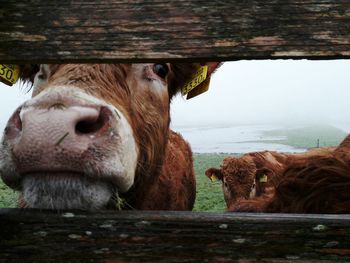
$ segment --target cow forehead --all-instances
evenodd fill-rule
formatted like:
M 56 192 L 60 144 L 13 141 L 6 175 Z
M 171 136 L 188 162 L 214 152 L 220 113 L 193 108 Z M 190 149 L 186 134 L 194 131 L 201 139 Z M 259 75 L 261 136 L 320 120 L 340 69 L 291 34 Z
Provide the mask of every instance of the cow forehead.
M 64 65 L 50 65 L 46 67 L 48 72 L 48 80 L 49 84 L 60 85 L 66 84 L 80 86 L 89 86 L 88 90 L 92 89 L 95 90 L 95 86 L 97 86 L 105 91 L 112 88 L 121 88 L 127 91 L 143 87 L 145 88 L 150 87 L 152 91 L 157 92 L 162 96 L 167 90 L 169 79 L 171 77 L 162 80 L 153 70 L 153 64 L 66 64 Z M 169 70 L 170 68 L 170 64 L 168 64 Z
M 147 67 L 153 69 L 153 64 L 145 64 L 137 63 L 135 64 L 47 64 L 46 66 L 42 65 L 28 65 L 30 64 L 21 65 L 21 72 L 20 77 L 23 82 L 33 83 L 34 87 L 33 96 L 35 96 L 47 87 L 47 85 L 60 85 L 79 83 L 83 85 L 94 85 L 109 82 L 110 86 L 115 85 L 118 81 L 125 82 L 127 77 L 131 79 L 136 79 L 137 75 L 137 72 L 140 72 Z M 173 97 L 188 81 L 192 79 L 193 75 L 201 65 L 198 63 L 160 63 L 168 65 L 169 72 L 167 77 L 162 84 L 162 86 L 167 86 L 169 98 Z M 47 74 L 40 74 L 45 68 Z M 45 85 L 36 85 L 36 82 L 40 82 Z M 42 78 L 38 81 L 38 76 Z
M 136 63 L 134 64 L 52 64 L 47 66 L 50 72 L 53 77 L 57 72 L 60 72 L 60 75 L 63 75 L 67 77 L 71 76 L 84 75 L 101 76 L 101 78 L 109 78 L 116 75 L 118 77 L 125 77 L 131 74 L 135 75 L 137 73 L 142 73 L 147 66 L 154 65 L 150 63 Z M 171 71 L 171 67 L 170 63 L 165 63 L 169 68 Z
M 34 82 L 34 90 L 33 95 L 35 96 L 43 90 L 50 86 L 60 86 L 67 85 L 81 88 L 87 92 L 99 97 L 108 98 L 121 95 L 120 93 L 130 94 L 131 91 L 137 92 L 137 90 L 143 88 L 143 91 L 150 92 L 157 92 L 160 97 L 167 96 L 167 81 L 160 79 L 153 71 L 153 64 L 64 64 L 60 65 L 41 65 L 40 71 L 37 75 L 45 76 L 46 80 Z M 37 76 L 35 79 L 38 80 Z
M 48 65 L 47 67 L 49 70 L 49 77 L 52 81 L 58 78 L 72 79 L 84 81 L 101 81 L 105 79 L 121 79 L 126 77 L 132 68 L 132 64 L 61 64 L 59 65 L 55 64 L 53 65 Z
M 229 157 L 224 160 L 222 165 L 221 168 L 223 172 L 229 175 L 230 174 L 239 172 L 243 172 L 252 170 L 256 170 L 256 166 L 253 160 L 250 156 L 244 156 L 240 157 Z

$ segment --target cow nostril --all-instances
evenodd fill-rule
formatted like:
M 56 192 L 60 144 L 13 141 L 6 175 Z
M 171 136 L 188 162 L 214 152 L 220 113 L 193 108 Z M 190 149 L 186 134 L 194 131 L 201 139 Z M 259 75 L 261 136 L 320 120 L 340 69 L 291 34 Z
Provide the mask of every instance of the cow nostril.
M 88 134 L 97 132 L 103 126 L 100 120 L 98 118 L 97 121 L 82 121 L 78 122 L 75 128 L 76 132 L 77 133 L 84 134 Z
M 22 131 L 22 121 L 20 115 L 22 108 L 18 108 L 15 112 L 11 117 L 5 129 L 5 136 L 13 131 L 13 129 L 20 131 Z
M 78 134 L 94 134 L 102 131 L 107 125 L 109 121 L 108 112 L 109 111 L 105 108 L 103 106 L 100 110 L 99 116 L 96 118 L 86 118 L 78 122 L 75 127 L 75 132 Z
M 15 114 L 13 119 L 13 123 L 16 128 L 21 131 L 22 129 L 22 121 L 20 117 L 20 111 L 22 110 L 18 110 Z

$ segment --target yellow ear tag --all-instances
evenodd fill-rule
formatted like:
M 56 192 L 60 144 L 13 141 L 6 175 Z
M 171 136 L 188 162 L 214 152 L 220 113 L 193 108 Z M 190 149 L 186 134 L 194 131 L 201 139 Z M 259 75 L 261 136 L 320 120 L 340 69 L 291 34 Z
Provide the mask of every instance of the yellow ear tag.
M 203 82 L 206 80 L 208 71 L 208 66 L 205 65 L 205 66 L 200 67 L 197 71 L 187 83 L 183 86 L 182 91 L 182 95 L 186 95 L 187 94 L 192 90 L 198 86 Z
M 260 182 L 266 183 L 268 180 L 268 178 L 266 174 L 262 175 L 259 179 L 259 183 Z
M 7 85 L 11 86 L 17 82 L 19 75 L 19 67 L 18 65 L 4 64 L 0 64 L 0 81 L 6 84 Z
M 187 100 L 197 96 L 207 91 L 208 91 L 210 82 L 210 78 L 208 78 L 198 86 L 192 90 L 187 94 Z
M 210 178 L 212 182 L 216 182 L 215 181 L 219 180 L 218 177 L 213 174 L 212 174 Z

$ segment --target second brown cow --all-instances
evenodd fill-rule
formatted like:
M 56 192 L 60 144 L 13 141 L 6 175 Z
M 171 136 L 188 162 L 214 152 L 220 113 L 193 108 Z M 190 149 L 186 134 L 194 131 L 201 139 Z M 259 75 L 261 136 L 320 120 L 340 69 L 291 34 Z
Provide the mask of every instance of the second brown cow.
M 274 212 L 297 213 L 350 213 L 350 192 L 346 189 L 350 189 L 350 150 L 349 146 L 350 135 L 336 148 L 322 148 L 314 149 L 304 153 L 294 154 L 277 153 L 269 151 L 245 154 L 241 157 L 227 157 L 223 162 L 220 169 L 211 168 L 206 171 L 207 177 L 215 176 L 222 180 L 224 194 L 228 211 L 243 212 Z

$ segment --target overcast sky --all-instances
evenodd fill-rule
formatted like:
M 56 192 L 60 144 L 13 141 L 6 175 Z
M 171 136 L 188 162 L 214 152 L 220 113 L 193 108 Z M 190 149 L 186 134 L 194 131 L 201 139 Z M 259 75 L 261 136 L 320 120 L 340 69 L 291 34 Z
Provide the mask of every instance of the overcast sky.
M 266 60 L 262 61 L 241 61 L 225 63 L 214 75 L 211 82 L 210 91 L 188 101 L 179 96 L 173 101 L 172 114 L 173 126 L 200 124 L 200 125 L 225 123 L 234 124 L 279 123 L 286 124 L 303 123 L 337 123 L 341 122 L 350 123 L 350 60 L 317 61 L 299 60 Z
M 243 124 L 298 123 L 349 123 L 350 117 L 350 60 L 320 61 L 294 60 L 265 60 L 263 61 L 247 61 L 227 62 L 214 74 L 209 91 L 197 97 L 187 101 L 179 95 L 173 100 L 172 109 L 172 127 L 187 125 Z M 2 130 L 9 116 L 19 104 L 30 96 L 16 86 L 10 87 L 0 84 L 0 126 Z

